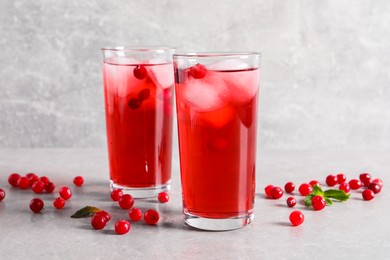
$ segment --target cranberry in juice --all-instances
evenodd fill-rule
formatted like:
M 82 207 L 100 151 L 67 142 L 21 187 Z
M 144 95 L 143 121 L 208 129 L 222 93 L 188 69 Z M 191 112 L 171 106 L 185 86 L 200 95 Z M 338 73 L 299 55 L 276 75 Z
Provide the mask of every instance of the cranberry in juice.
M 133 64 L 113 59 L 103 62 L 104 87 L 106 114 L 107 137 L 109 158 L 110 178 L 114 188 L 145 188 L 168 184 L 171 177 L 172 123 L 173 73 L 173 64 Z

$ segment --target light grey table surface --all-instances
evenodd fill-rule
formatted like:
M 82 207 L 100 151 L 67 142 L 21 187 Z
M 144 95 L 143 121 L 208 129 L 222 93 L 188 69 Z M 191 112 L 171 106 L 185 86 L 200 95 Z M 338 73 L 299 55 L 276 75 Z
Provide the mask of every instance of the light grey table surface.
M 112 212 L 114 218 L 127 218 L 126 212 L 109 199 L 107 160 L 106 151 L 102 149 L 0 149 L 0 185 L 7 193 L 4 201 L 0 202 L 0 259 L 179 259 L 378 259 L 390 259 L 390 210 L 388 186 L 390 182 L 390 151 L 260 151 L 258 155 L 255 218 L 252 224 L 243 229 L 225 232 L 208 232 L 194 230 L 184 225 L 181 210 L 181 193 L 179 177 L 179 167 L 177 155 L 173 155 L 173 169 L 171 199 L 167 204 L 160 204 L 155 200 L 137 200 L 135 204 L 142 208 L 158 208 L 162 216 L 161 220 L 157 226 L 148 226 L 142 223 L 133 224 L 129 233 L 121 236 L 114 234 L 112 220 L 103 232 L 90 229 L 89 219 L 71 219 L 70 215 L 83 206 L 94 205 Z M 285 205 L 286 195 L 280 200 L 265 200 L 263 189 L 266 184 L 283 185 L 288 181 L 293 181 L 297 184 L 315 179 L 323 182 L 327 174 L 343 172 L 350 178 L 356 177 L 359 173 L 367 171 L 384 180 L 385 184 L 382 192 L 371 202 L 362 201 L 360 192 L 352 192 L 351 199 L 345 203 L 337 203 L 320 212 L 316 212 L 300 204 L 295 207 L 303 211 L 306 218 L 304 224 L 298 227 L 291 227 L 288 220 L 289 213 L 293 210 Z M 56 194 L 35 195 L 31 190 L 24 191 L 9 187 L 7 180 L 8 175 L 12 172 L 26 173 L 31 171 L 51 178 L 57 186 L 68 185 L 73 189 L 73 197 L 63 210 L 55 210 L 52 205 L 52 200 Z M 42 214 L 35 214 L 29 211 L 28 203 L 32 197 L 41 197 L 46 204 Z M 85 176 L 85 185 L 81 188 L 75 188 L 71 180 L 77 175 Z M 303 199 L 294 193 L 295 198 Z

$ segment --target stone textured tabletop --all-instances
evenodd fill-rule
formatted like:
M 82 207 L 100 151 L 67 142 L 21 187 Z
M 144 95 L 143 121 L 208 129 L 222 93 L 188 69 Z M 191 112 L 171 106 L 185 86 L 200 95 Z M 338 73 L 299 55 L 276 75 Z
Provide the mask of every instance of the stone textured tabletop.
M 0 204 L 0 259 L 169 259 L 370 259 L 389 259 L 390 246 L 389 195 L 387 186 L 390 182 L 390 151 L 260 151 L 258 156 L 257 175 L 257 187 L 254 223 L 240 230 L 224 232 L 208 232 L 195 230 L 185 226 L 181 212 L 181 203 L 178 158 L 175 154 L 173 158 L 173 182 L 170 202 L 161 205 L 154 199 L 135 201 L 140 208 L 158 208 L 162 216 L 161 220 L 157 226 L 147 226 L 142 223 L 133 223 L 129 233 L 121 236 L 114 234 L 112 219 L 104 231 L 97 231 L 90 228 L 89 219 L 73 219 L 69 216 L 84 205 L 94 205 L 112 212 L 114 218 L 127 218 L 127 213 L 110 200 L 109 195 L 106 151 L 102 149 L 0 149 L 0 187 L 6 191 L 6 197 Z M 362 201 L 360 192 L 352 192 L 351 199 L 345 203 L 337 203 L 318 212 L 305 208 L 302 204 L 295 206 L 305 214 L 305 221 L 300 227 L 293 227 L 289 224 L 288 217 L 291 210 L 285 204 L 286 195 L 280 200 L 268 200 L 264 198 L 263 188 L 267 184 L 284 185 L 288 180 L 299 184 L 316 178 L 322 183 L 328 173 L 345 172 L 349 178 L 355 177 L 362 172 L 369 172 L 385 181 L 384 189 L 370 202 Z M 68 185 L 73 188 L 73 197 L 63 210 L 55 210 L 52 205 L 53 194 L 38 195 L 46 202 L 42 215 L 30 212 L 28 205 L 31 198 L 38 196 L 30 190 L 20 190 L 10 187 L 7 182 L 8 175 L 13 172 L 26 173 L 31 171 L 51 178 L 57 186 Z M 77 175 L 85 176 L 85 186 L 76 189 L 71 180 Z M 299 200 L 303 198 L 294 193 Z

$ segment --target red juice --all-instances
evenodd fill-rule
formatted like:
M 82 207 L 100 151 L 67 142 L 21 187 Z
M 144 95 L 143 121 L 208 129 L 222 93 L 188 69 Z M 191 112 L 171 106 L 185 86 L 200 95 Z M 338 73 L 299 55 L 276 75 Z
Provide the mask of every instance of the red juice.
M 184 209 L 185 213 L 205 218 L 217 219 L 237 217 L 252 213 L 254 205 L 255 188 L 256 140 L 259 69 L 256 68 L 229 70 L 215 70 L 209 69 L 203 78 L 193 78 L 189 69 L 184 70 L 176 69 L 176 94 L 180 156 L 180 164 Z
M 109 164 L 111 184 L 112 188 L 146 189 L 169 184 L 171 177 L 172 129 L 173 70 L 173 64 L 135 64 L 130 60 L 116 59 L 106 60 L 103 64 L 104 86 Z

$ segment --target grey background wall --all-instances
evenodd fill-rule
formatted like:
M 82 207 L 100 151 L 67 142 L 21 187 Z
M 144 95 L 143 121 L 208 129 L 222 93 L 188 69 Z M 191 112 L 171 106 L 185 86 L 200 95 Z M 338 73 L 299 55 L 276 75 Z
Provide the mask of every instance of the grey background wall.
M 262 52 L 262 69 L 259 126 L 259 144 L 261 149 L 285 148 L 292 149 L 390 149 L 390 2 L 386 0 L 370 1 L 365 0 L 283 1 L 249 0 L 245 1 L 217 0 L 180 1 L 176 0 L 99 1 L 1 0 L 0 8 L 0 147 L 102 147 L 106 146 L 100 47 L 111 45 L 161 45 L 176 46 L 180 51 L 241 50 L 254 50 Z

